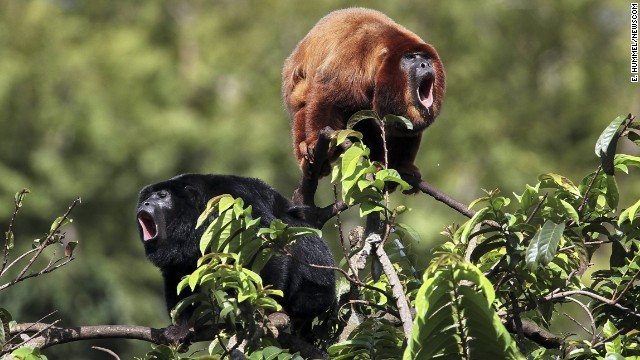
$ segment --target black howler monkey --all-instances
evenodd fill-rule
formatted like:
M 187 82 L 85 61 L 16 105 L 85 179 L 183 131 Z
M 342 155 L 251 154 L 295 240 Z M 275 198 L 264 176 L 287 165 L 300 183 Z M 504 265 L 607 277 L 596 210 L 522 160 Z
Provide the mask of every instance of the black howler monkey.
M 209 199 L 223 193 L 242 198 L 246 205 L 251 205 L 254 218 L 260 217 L 261 226 L 267 227 L 276 218 L 292 226 L 311 226 L 299 217 L 299 210 L 273 188 L 262 181 L 257 179 L 226 175 L 183 174 L 162 182 L 146 186 L 140 191 L 136 214 L 139 232 L 148 259 L 161 270 L 164 280 L 166 303 L 168 310 L 172 309 L 183 296 L 176 295 L 177 285 L 182 277 L 193 272 L 200 254 L 198 244 L 206 226 L 195 229 L 197 219 L 204 210 Z M 273 256 L 260 273 L 265 283 L 283 291 L 284 297 L 281 303 L 288 314 L 294 319 L 304 319 L 314 317 L 327 309 L 334 302 L 335 286 L 335 273 L 331 270 L 313 268 L 305 264 L 333 266 L 334 262 L 332 254 L 323 240 L 315 235 L 299 238 L 291 250 L 295 260 L 288 256 Z M 191 314 L 184 314 L 175 326 L 168 328 L 167 336 L 178 342 L 182 341 L 188 332 L 187 322 Z
M 349 118 L 357 111 L 374 109 L 381 117 L 390 114 L 404 116 L 413 123 L 413 131 L 389 125 L 385 128 L 388 154 L 388 166 L 396 169 L 403 175 L 422 176 L 414 162 L 420 143 L 422 131 L 431 124 L 439 114 L 445 91 L 445 72 L 437 52 L 419 37 L 380 12 L 362 8 L 351 8 L 332 12 L 320 20 L 300 42 L 284 64 L 282 91 L 293 129 L 294 151 L 303 171 L 312 153 L 320 130 L 327 126 L 335 130 L 344 129 Z M 371 159 L 384 162 L 381 132 L 377 126 L 369 122 L 360 122 L 355 129 L 363 132 L 365 144 L 371 149 Z M 324 165 L 323 174 L 327 175 L 329 167 Z

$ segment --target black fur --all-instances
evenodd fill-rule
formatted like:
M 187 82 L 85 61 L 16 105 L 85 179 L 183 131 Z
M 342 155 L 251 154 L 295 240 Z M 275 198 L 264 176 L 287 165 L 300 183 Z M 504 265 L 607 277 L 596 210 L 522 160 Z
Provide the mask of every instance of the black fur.
M 246 206 L 251 205 L 253 218 L 261 217 L 261 226 L 266 227 L 276 218 L 292 226 L 311 226 L 300 215 L 300 209 L 295 207 L 285 198 L 269 185 L 258 179 L 226 175 L 183 174 L 166 181 L 146 186 L 140 193 L 137 207 L 138 227 L 148 259 L 161 270 L 164 279 L 166 304 L 170 311 L 184 295 L 176 296 L 176 287 L 181 278 L 195 270 L 197 260 L 200 256 L 198 245 L 206 226 L 195 229 L 196 220 L 205 208 L 208 200 L 218 195 L 227 194 L 242 198 Z M 307 319 L 315 316 L 326 310 L 334 300 L 335 290 L 335 273 L 331 270 L 312 268 L 304 264 L 315 264 L 325 266 L 334 266 L 333 256 L 324 241 L 320 237 L 308 236 L 299 239 L 292 252 L 296 260 L 284 255 L 274 256 L 260 273 L 265 283 L 283 291 L 284 297 L 281 302 L 287 313 L 293 318 Z M 157 231 L 154 238 L 144 241 L 144 233 L 141 223 L 145 218 L 156 225 Z

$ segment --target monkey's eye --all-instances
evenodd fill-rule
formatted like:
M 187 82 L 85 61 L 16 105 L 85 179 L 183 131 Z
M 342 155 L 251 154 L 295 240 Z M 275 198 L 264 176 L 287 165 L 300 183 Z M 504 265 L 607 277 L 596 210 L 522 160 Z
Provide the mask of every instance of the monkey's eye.
M 166 198 L 168 196 L 168 192 L 165 190 L 160 190 L 162 191 L 158 191 L 157 194 L 160 198 Z

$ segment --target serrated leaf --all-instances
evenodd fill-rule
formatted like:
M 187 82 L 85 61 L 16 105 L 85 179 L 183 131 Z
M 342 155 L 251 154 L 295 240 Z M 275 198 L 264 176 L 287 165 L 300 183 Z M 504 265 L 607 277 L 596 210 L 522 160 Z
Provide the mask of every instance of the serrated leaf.
M 543 226 L 534 236 L 526 252 L 526 262 L 529 267 L 534 270 L 540 265 L 546 265 L 552 261 L 556 253 L 565 227 L 565 223 L 557 224 L 550 221 L 546 221 Z
M 376 112 L 372 110 L 361 110 L 352 115 L 347 122 L 346 128 L 349 129 L 353 129 L 354 126 L 361 121 L 370 119 L 374 119 L 376 122 L 380 123 L 381 120 Z

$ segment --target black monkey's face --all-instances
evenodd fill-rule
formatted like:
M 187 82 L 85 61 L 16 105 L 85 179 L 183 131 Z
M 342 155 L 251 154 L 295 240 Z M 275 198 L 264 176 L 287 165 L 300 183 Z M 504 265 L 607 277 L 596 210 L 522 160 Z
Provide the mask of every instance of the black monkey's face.
M 166 216 L 173 210 L 173 203 L 172 194 L 167 190 L 163 189 L 152 193 L 139 204 L 137 215 L 141 239 L 145 242 L 151 242 L 166 241 L 167 236 L 166 227 Z
M 414 99 L 414 103 L 424 111 L 426 110 L 429 117 L 434 117 L 434 112 L 433 108 L 434 100 L 434 86 L 436 78 L 436 73 L 433 66 L 433 60 L 426 55 L 419 53 L 410 53 L 404 55 L 401 60 L 400 65 L 403 71 L 407 74 L 410 86 Z
M 139 198 L 136 214 L 138 225 L 139 235 L 144 244 L 146 254 L 150 261 L 160 268 L 180 264 L 188 259 L 197 258 L 197 244 L 203 229 L 196 230 L 195 227 L 197 219 L 201 211 L 200 196 L 196 188 L 178 181 L 171 181 L 148 186 L 141 191 Z

